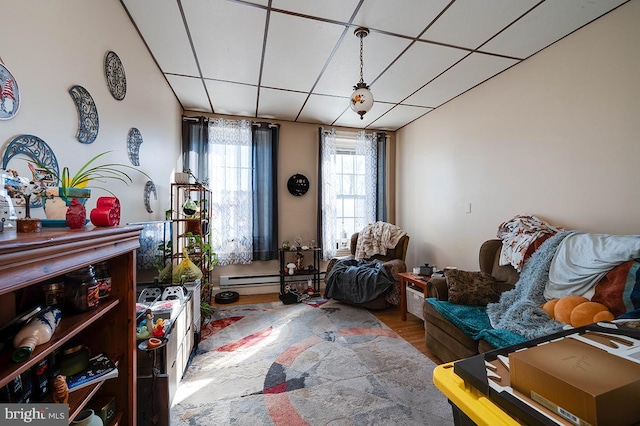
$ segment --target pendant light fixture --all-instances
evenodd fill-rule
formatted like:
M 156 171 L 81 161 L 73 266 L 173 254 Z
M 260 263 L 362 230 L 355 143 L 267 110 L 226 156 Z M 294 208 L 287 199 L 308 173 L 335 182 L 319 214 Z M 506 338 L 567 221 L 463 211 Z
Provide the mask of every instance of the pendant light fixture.
M 364 114 L 372 108 L 374 101 L 373 96 L 369 89 L 369 86 L 364 82 L 363 75 L 363 38 L 369 34 L 369 29 L 363 27 L 359 27 L 353 32 L 360 40 L 360 80 L 354 87 L 355 91 L 351 95 L 350 103 L 351 109 L 360 115 L 362 121 Z

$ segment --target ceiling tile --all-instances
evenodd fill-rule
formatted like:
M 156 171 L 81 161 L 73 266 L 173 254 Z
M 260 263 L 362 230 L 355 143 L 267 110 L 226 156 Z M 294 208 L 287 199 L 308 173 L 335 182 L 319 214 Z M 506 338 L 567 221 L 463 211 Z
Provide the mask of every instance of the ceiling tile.
M 175 0 L 123 0 L 123 3 L 134 20 L 145 41 L 163 72 L 188 75 L 198 75 L 196 64 L 193 56 L 192 51 L 180 13 Z
M 349 105 L 349 97 L 341 97 L 317 95 L 311 95 L 307 101 L 297 121 L 310 122 L 331 123 L 341 115 Z
M 540 0 L 495 0 L 489 1 L 467 0 L 457 0 L 425 33 L 421 38 L 423 39 L 471 49 L 476 49 L 512 22 L 537 4 Z
M 206 2 L 199 0 L 183 0 L 182 2 L 186 18 L 204 78 L 215 79 L 252 84 L 258 84 L 266 15 L 265 9 L 224 0 L 211 0 Z
M 365 114 L 362 120 L 358 114 L 349 108 L 348 107 L 345 111 L 333 124 L 339 126 L 358 128 L 364 128 L 368 126 L 376 119 L 393 107 L 393 104 L 377 102 L 373 106 L 371 110 Z
M 359 60 L 359 39 L 353 32 L 349 30 L 315 88 L 316 93 L 340 96 L 350 96 L 354 86 L 359 80 L 360 65 Z M 365 82 L 370 83 L 376 77 L 409 45 L 410 41 L 403 38 L 373 32 L 363 39 L 363 73 Z
M 372 83 L 371 90 L 376 100 L 397 103 L 408 96 L 466 55 L 468 52 L 464 50 L 445 47 L 417 41 L 395 64 L 376 81 Z
M 526 58 L 620 4 L 627 0 L 563 0 L 561 1 L 546 1 L 525 16 L 480 49 L 484 51 L 502 54 L 520 58 Z
M 185 110 L 205 112 L 212 113 L 211 107 L 204 87 L 202 81 L 198 78 L 170 75 L 166 75 L 167 80 L 174 92 L 177 96 L 180 103 Z
M 218 114 L 236 115 L 246 117 L 255 117 L 257 97 L 257 87 L 248 85 L 208 80 L 205 80 L 208 92 L 213 104 L 214 112 Z
M 396 0 L 392 1 L 384 0 L 366 0 L 363 4 L 354 20 L 354 24 L 372 29 L 380 30 L 413 37 L 418 36 L 438 15 L 447 5 L 451 0 Z
M 437 107 L 509 67 L 517 63 L 517 60 L 499 57 L 478 53 L 474 53 L 462 60 L 446 73 L 440 76 L 402 103 L 410 105 L 424 105 L 432 107 Z
M 371 125 L 377 129 L 382 129 L 391 131 L 395 131 L 401 127 L 427 113 L 433 108 L 414 107 L 415 106 L 398 105 L 376 120 L 376 121 Z
M 358 4 L 359 0 L 334 0 L 312 1 L 288 0 L 272 0 L 272 8 L 290 11 L 310 16 L 342 22 L 349 22 Z
M 307 96 L 303 93 L 261 88 L 260 93 L 260 98 L 258 112 L 259 117 L 294 121 L 296 118 Z
M 344 30 L 343 26 L 272 12 L 269 27 L 262 80 L 262 84 L 274 88 L 287 88 L 291 90 L 309 91 L 315 82 Z

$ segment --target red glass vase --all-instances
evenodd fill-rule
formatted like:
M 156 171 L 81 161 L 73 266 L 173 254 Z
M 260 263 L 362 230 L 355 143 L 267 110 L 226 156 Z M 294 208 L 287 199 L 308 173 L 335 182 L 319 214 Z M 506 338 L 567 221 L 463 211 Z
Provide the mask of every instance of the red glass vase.
M 67 226 L 72 229 L 79 229 L 84 227 L 86 223 L 86 208 L 79 202 L 77 198 L 74 198 L 70 203 L 66 213 L 66 218 Z

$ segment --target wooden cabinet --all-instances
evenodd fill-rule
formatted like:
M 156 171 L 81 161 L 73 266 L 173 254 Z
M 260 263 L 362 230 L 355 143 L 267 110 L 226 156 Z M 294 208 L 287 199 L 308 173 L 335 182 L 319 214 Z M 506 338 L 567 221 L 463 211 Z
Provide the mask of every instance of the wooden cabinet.
M 0 352 L 0 387 L 4 386 L 57 350 L 72 342 L 78 342 L 87 347 L 93 355 L 104 351 L 118 364 L 119 377 L 72 391 L 69 400 L 69 419 L 73 419 L 95 396 L 114 396 L 117 414 L 115 425 L 136 425 L 136 360 L 135 315 L 136 279 L 135 256 L 139 243 L 139 234 L 141 227 L 130 226 L 126 227 L 94 228 L 79 230 L 48 228 L 39 233 L 24 234 L 6 230 L 0 234 L 0 301 L 2 308 L 1 324 L 17 314 L 25 299 L 39 296 L 43 282 L 60 278 L 66 273 L 100 262 L 106 262 L 112 281 L 111 296 L 101 300 L 97 307 L 82 313 L 65 313 L 50 342 L 37 346 L 29 360 L 19 363 L 11 362 L 12 347 L 6 348 Z

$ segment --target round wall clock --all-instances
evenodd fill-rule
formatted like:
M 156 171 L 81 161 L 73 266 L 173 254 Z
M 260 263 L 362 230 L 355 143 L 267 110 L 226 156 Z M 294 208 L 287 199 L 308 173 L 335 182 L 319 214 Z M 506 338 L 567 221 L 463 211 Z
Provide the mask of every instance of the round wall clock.
M 107 83 L 110 92 L 115 99 L 120 101 L 123 100 L 126 94 L 127 87 L 125 71 L 121 61 L 117 54 L 112 51 L 106 53 L 104 66 Z
M 309 187 L 309 181 L 307 177 L 301 174 L 295 174 L 288 179 L 287 186 L 288 190 L 292 195 L 297 196 L 302 196 L 308 191 Z

